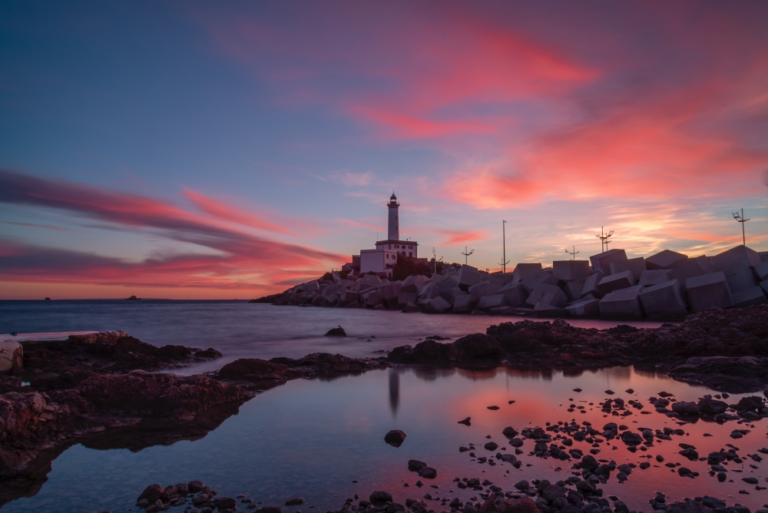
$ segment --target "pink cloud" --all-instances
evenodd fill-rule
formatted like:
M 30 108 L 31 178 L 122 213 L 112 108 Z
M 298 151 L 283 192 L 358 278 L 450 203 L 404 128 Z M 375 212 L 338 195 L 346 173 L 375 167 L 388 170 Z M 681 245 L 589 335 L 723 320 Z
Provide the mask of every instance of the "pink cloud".
M 50 180 L 8 171 L 0 171 L 0 202 L 58 209 L 129 229 L 148 229 L 168 239 L 197 245 L 212 250 L 214 254 L 179 254 L 146 258 L 138 263 L 119 258 L 67 250 L 37 247 L 6 241 L 0 245 L 0 279 L 7 281 L 102 284 L 107 285 L 140 285 L 145 287 L 248 288 L 273 290 L 277 287 L 264 279 L 269 276 L 277 276 L 281 282 L 305 279 L 319 274 L 348 260 L 345 256 L 269 239 L 224 226 L 211 219 L 187 212 L 172 205 L 171 201 L 121 193 L 60 180 Z M 271 228 L 270 223 L 255 219 L 249 222 L 245 214 L 229 209 L 218 209 L 219 205 L 196 196 L 218 216 L 244 224 Z

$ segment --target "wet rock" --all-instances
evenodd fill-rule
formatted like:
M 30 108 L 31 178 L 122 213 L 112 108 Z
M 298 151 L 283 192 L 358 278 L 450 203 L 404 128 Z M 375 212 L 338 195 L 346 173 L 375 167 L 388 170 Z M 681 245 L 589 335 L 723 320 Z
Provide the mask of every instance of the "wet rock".
M 637 433 L 629 431 L 626 431 L 621 434 L 621 438 L 623 442 L 629 445 L 637 445 L 643 443 L 643 437 Z
M 236 500 L 234 498 L 224 497 L 217 497 L 214 499 L 214 503 L 219 510 L 228 509 L 232 509 L 236 508 L 237 504 Z
M 672 404 L 672 411 L 673 411 L 681 416 L 694 417 L 699 416 L 700 412 L 699 407 L 696 403 L 692 402 L 676 402 Z
M 508 438 L 513 438 L 519 434 L 517 430 L 510 426 L 507 427 L 506 426 L 502 432 L 503 436 L 507 437 Z
M 386 443 L 392 446 L 396 447 L 400 447 L 407 437 L 407 436 L 403 431 L 399 430 L 391 430 L 385 435 L 384 439 Z
M 500 446 L 494 442 L 487 442 L 484 446 L 485 449 L 490 451 L 494 451 Z
M 665 510 L 668 513 L 712 513 L 712 509 L 699 502 L 691 500 L 686 500 L 683 502 L 676 502 L 671 504 L 667 504 Z
M 413 459 L 408 461 L 408 469 L 411 471 L 418 471 L 424 467 L 428 466 L 427 465 L 426 463 L 418 460 L 413 460 Z
M 714 399 L 709 395 L 706 395 L 700 399 L 699 398 L 698 405 L 699 409 L 702 415 L 715 415 L 723 413 L 727 410 L 728 405 L 723 401 L 721 401 Z
M 736 405 L 736 409 L 740 411 L 746 410 L 753 411 L 758 411 L 764 406 L 762 397 L 757 396 L 749 396 L 747 397 L 742 397 Z
M 437 473 L 436 469 L 426 466 L 419 469 L 418 474 L 421 477 L 432 479 L 436 478 L 437 474 Z
M 480 507 L 478 513 L 541 513 L 535 502 L 529 498 L 517 499 L 518 500 L 508 499 L 503 496 L 495 495 L 491 495 Z
M 194 481 L 190 481 L 187 485 L 190 492 L 196 493 L 202 490 L 204 486 L 202 482 L 198 480 L 192 480 Z
M 298 498 L 293 498 L 286 501 L 285 504 L 287 506 L 294 506 L 303 504 L 305 502 L 303 498 L 300 498 L 296 497 Z
M 152 484 L 147 487 L 139 496 L 137 499 L 137 503 L 145 499 L 146 499 L 149 504 L 153 503 L 159 499 L 165 490 L 163 487 L 158 484 Z
M 467 426 L 470 426 L 471 424 L 471 417 L 466 417 L 466 418 L 460 421 L 458 421 L 459 424 L 463 424 Z
M 388 502 L 392 502 L 393 500 L 392 495 L 385 491 L 375 491 L 370 494 L 369 501 L 374 505 L 380 506 Z
M 346 337 L 347 335 L 344 329 L 340 326 L 336 327 L 338 328 L 333 328 L 326 332 L 325 336 L 342 337 Z

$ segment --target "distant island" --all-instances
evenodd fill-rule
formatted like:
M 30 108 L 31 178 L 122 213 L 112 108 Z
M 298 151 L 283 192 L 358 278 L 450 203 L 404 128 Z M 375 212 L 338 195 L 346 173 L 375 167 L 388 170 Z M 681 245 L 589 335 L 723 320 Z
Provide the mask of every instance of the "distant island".
M 125 299 L 128 300 L 140 300 L 142 299 L 135 296 L 136 295 L 132 295 L 128 298 Z

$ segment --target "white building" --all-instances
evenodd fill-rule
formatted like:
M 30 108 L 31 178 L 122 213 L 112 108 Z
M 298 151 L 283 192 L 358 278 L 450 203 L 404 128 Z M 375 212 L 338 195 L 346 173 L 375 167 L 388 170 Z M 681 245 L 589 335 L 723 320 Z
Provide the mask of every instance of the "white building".
M 392 273 L 392 269 L 397 261 L 398 257 L 418 258 L 417 252 L 418 242 L 409 240 L 400 240 L 399 229 L 399 204 L 396 197 L 393 193 L 388 204 L 388 236 L 386 240 L 376 242 L 374 250 L 360 250 L 360 271 L 363 275 L 368 272 L 383 273 L 390 277 Z

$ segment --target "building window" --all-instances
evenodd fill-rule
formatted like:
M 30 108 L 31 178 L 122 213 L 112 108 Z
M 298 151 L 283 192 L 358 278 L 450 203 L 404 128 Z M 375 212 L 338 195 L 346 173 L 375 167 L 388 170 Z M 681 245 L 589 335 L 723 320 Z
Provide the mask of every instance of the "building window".
M 413 256 L 412 252 L 409 252 L 409 256 L 412 257 Z
M 399 245 L 395 245 L 395 248 L 398 249 L 399 249 Z

